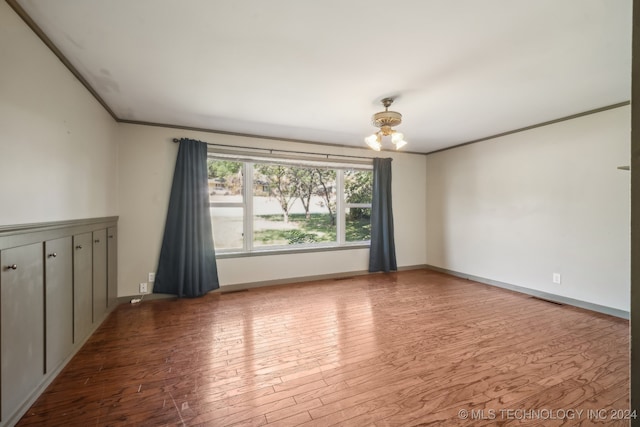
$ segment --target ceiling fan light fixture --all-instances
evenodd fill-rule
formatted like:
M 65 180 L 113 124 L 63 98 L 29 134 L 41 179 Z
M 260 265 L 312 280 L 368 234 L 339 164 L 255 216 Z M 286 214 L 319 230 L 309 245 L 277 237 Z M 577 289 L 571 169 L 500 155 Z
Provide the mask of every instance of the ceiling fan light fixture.
M 398 132 L 394 132 L 392 135 L 392 143 L 396 145 L 400 142 L 404 140 L 404 136 L 402 133 Z
M 365 141 L 368 146 L 377 151 L 380 151 L 382 146 L 382 137 L 391 136 L 391 141 L 397 150 L 408 143 L 404 140 L 404 135 L 394 130 L 393 127 L 402 124 L 402 115 L 397 112 L 388 110 L 389 106 L 394 102 L 393 98 L 385 98 L 381 101 L 386 110 L 384 111 L 376 113 L 371 117 L 372 124 L 381 129 L 377 133 L 365 138 Z
M 365 141 L 367 145 L 371 148 L 376 151 L 380 151 L 381 149 L 381 139 L 379 135 L 377 134 L 373 134 L 365 138 Z
M 396 150 L 398 150 L 406 145 L 408 143 L 404 140 L 401 140 L 396 143 L 395 144 Z

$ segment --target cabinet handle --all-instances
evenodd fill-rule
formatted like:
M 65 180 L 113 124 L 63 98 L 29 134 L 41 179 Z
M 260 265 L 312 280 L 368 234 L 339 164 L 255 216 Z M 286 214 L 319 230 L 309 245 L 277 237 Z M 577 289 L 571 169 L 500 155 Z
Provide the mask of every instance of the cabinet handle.
M 113 238 L 113 235 L 109 235 L 108 238 Z
M 55 252 L 48 254 L 48 257 L 51 258 L 55 258 L 57 257 L 57 253 Z
M 75 247 L 77 250 L 82 249 L 82 245 L 78 245 Z
M 101 240 L 98 239 L 94 240 L 94 243 L 99 243 L 100 241 Z
M 16 264 L 12 264 L 14 265 L 9 265 L 5 268 L 8 270 L 16 270 L 18 268 Z

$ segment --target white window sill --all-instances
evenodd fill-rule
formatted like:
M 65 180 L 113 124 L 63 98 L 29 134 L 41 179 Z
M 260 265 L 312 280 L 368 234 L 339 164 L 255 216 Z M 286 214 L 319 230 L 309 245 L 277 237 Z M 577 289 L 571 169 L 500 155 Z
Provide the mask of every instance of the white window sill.
M 283 247 L 264 249 L 259 249 L 248 252 L 216 252 L 216 259 L 224 259 L 248 257 L 261 256 L 297 254 L 304 253 L 323 252 L 347 250 L 362 249 L 368 249 L 370 246 L 370 241 L 331 246 L 322 246 L 304 247 L 293 249 L 289 247 Z

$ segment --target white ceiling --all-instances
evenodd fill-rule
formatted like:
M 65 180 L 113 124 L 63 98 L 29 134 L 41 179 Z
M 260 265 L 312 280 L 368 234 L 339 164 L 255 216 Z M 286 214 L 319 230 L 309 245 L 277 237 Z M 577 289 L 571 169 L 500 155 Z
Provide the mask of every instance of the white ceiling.
M 630 100 L 632 0 L 149 0 L 17 0 L 22 7 L 120 119 L 363 147 L 363 137 L 374 132 L 369 116 L 383 109 L 379 102 L 385 96 L 397 96 L 392 109 L 403 113 L 404 123 L 398 127 L 408 141 L 407 151 L 427 152 Z

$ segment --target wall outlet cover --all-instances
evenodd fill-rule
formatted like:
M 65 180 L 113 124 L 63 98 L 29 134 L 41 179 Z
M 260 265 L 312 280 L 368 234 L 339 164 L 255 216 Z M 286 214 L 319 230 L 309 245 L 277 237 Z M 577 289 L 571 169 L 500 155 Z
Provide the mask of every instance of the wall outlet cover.
M 148 292 L 147 283 L 140 283 L 139 286 L 139 291 L 142 295 L 143 294 Z

